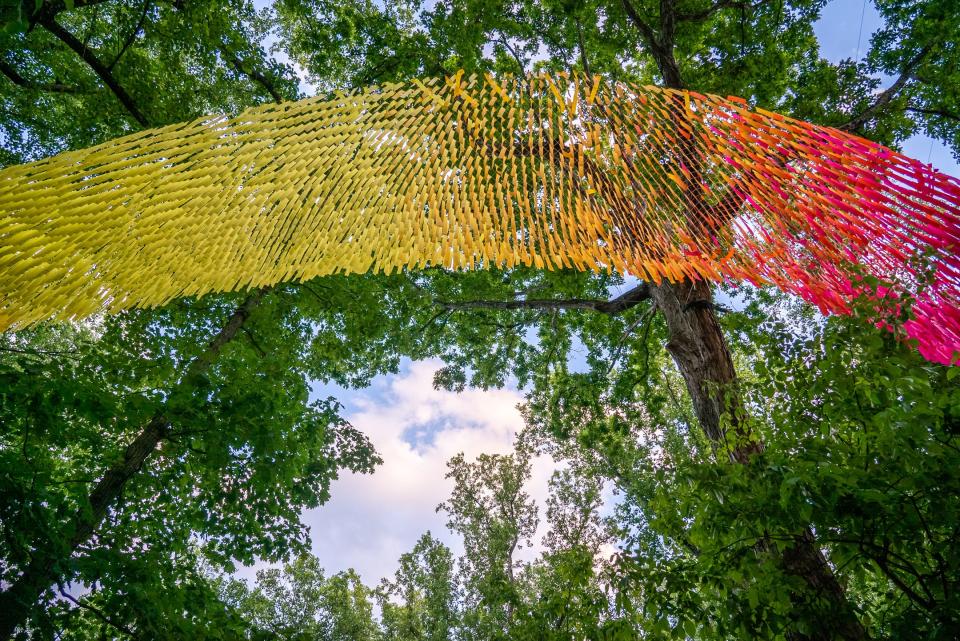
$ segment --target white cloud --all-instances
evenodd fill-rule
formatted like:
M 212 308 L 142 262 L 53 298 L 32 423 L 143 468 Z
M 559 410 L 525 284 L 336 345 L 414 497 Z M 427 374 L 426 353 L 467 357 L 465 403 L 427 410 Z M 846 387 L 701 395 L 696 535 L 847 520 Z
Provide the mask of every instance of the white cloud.
M 517 407 L 523 396 L 515 389 L 482 391 L 469 389 L 459 394 L 433 389 L 433 374 L 440 366 L 438 360 L 412 363 L 399 375 L 378 378 L 370 389 L 350 394 L 346 399 L 346 418 L 370 438 L 384 462 L 372 475 L 346 475 L 333 484 L 331 500 L 324 506 L 304 513 L 303 519 L 311 528 L 313 550 L 329 573 L 352 567 L 358 571 L 367 585 L 375 585 L 383 577 L 394 574 L 400 554 L 410 551 L 422 533 L 429 530 L 459 553 L 463 547 L 445 528 L 445 515 L 434 512 L 437 505 L 448 497 L 452 485 L 445 477 L 447 461 L 461 451 L 471 459 L 482 453 L 510 453 L 515 435 L 524 425 Z M 536 458 L 527 490 L 542 509 L 548 492 L 546 484 L 556 466 L 549 458 Z M 544 529 L 542 522 L 533 549 L 524 551 L 523 559 L 535 553 Z

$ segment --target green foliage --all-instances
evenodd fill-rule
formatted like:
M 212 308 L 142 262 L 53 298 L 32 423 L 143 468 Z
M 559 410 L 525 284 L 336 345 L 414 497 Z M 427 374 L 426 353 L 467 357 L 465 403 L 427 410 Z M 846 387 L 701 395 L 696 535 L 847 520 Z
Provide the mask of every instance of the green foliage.
M 754 374 L 744 390 L 766 449 L 748 465 L 718 465 L 664 439 L 661 460 L 645 462 L 650 477 L 627 487 L 620 520 L 640 527 L 617 570 L 632 578 L 625 603 L 641 603 L 651 633 L 679 638 L 780 638 L 790 629 L 803 629 L 805 617 L 828 616 L 829 608 L 808 594 L 809 614 L 797 608 L 795 595 L 803 586 L 770 559 L 771 549 L 790 550 L 796 543 L 796 533 L 808 526 L 877 637 L 947 639 L 957 635 L 955 592 L 960 573 L 955 542 L 960 529 L 956 504 L 960 397 L 953 370 L 926 362 L 913 349 L 882 329 L 865 329 L 864 319 L 837 317 L 815 324 L 769 305 L 770 294 L 760 293 L 741 312 L 726 318 L 732 329 L 748 336 L 746 357 Z
M 291 98 L 299 94 L 293 71 L 270 60 L 260 43 L 271 26 L 255 12 L 252 2 L 156 2 L 145 0 L 141 2 L 82 2 L 73 10 L 56 2 L 39 2 L 36 11 L 25 5 L 16 9 L 24 14 L 29 10 L 28 29 L 0 32 L 3 68 L 0 77 L 0 140 L 3 146 L 2 164 L 23 162 L 64 150 L 99 143 L 143 127 L 94 70 L 38 19 L 48 16 L 72 35 L 103 65 L 149 124 L 154 126 L 190 120 L 212 112 L 234 113 L 247 106 L 271 99 L 263 87 L 237 68 L 232 61 L 239 60 L 242 67 L 265 75 L 281 95 Z
M 461 453 L 449 461 L 447 478 L 454 480 L 454 489 L 449 499 L 437 508 L 448 514 L 448 527 L 464 539 L 465 554 L 460 561 L 460 580 L 464 587 L 463 616 L 467 639 L 506 638 L 514 620 L 514 612 L 520 603 L 521 593 L 518 573 L 520 566 L 515 556 L 518 551 L 530 545 L 538 523 L 537 508 L 523 488 L 530 475 L 529 452 L 521 447 L 512 455 L 482 455 L 474 462 L 468 462 Z
M 864 318 L 823 318 L 771 291 L 732 291 L 741 310 L 721 315 L 741 377 L 739 392 L 764 450 L 747 465 L 718 464 L 683 391 L 684 383 L 666 351 L 667 327 L 648 301 L 610 315 L 586 309 L 479 307 L 483 301 L 603 300 L 629 286 L 620 275 L 517 270 L 461 273 L 432 268 L 414 273 L 330 277 L 273 288 L 203 371 L 187 375 L 245 296 L 211 296 L 80 324 L 49 325 L 0 337 L 0 586 L 9 586 L 38 559 L 50 559 L 55 578 L 29 610 L 24 634 L 36 638 L 457 639 L 774 639 L 801 634 L 833 613 L 775 558 L 796 547 L 798 533 L 811 532 L 872 638 L 955 639 L 958 633 L 958 390 L 956 370 L 927 364 L 894 333 L 873 329 Z M 884 21 L 862 62 L 820 60 L 813 27 L 823 0 L 745 3 L 702 0 L 460 0 L 403 2 L 282 0 L 258 13 L 250 2 L 29 2 L 3 7 L 0 53 L 0 165 L 109 140 L 126 132 L 299 95 L 296 63 L 322 91 L 454 71 L 582 70 L 642 82 L 661 80 L 649 36 L 627 10 L 662 38 L 664 10 L 675 12 L 674 52 L 684 82 L 693 90 L 742 95 L 754 104 L 837 127 L 864 115 L 856 130 L 891 145 L 921 129 L 959 151 L 960 13 L 944 0 L 883 0 L 875 3 Z M 462 559 L 430 535 L 402 558 L 395 577 L 370 590 L 350 571 L 327 577 L 309 555 L 301 511 L 324 503 L 340 470 L 371 472 L 379 459 L 368 441 L 341 418 L 335 399 L 310 399 L 315 380 L 360 388 L 382 373 L 396 373 L 402 358 L 442 358 L 436 385 L 455 390 L 516 382 L 527 391 L 525 440 L 514 455 L 452 460 L 453 495 L 443 505 L 451 528 L 465 543 Z M 91 512 L 89 491 L 153 417 L 163 414 L 171 429 L 122 490 L 92 534 L 73 547 L 78 524 Z M 524 488 L 532 454 L 546 452 L 563 462 L 544 513 L 549 530 L 541 556 L 523 561 L 513 552 L 531 543 L 540 515 Z M 275 564 L 251 587 L 221 575 L 255 560 Z M 598 499 L 603 484 L 619 492 L 608 519 L 601 519 Z M 904 80 L 882 105 L 876 99 L 901 76 Z M 290 66 L 268 57 L 267 46 L 290 57 Z
M 250 627 L 243 638 L 254 639 L 280 639 L 286 641 L 306 641 L 316 639 L 335 641 L 372 641 L 376 636 L 371 594 L 352 570 L 326 577 L 313 556 L 303 555 L 296 558 L 281 569 L 276 568 L 258 571 L 253 589 L 244 582 L 232 579 L 218 581 L 224 600 L 244 615 Z
M 387 640 L 406 641 L 444 641 L 453 637 L 454 631 L 460 620 L 456 602 L 456 587 L 454 573 L 454 560 L 450 550 L 427 532 L 420 539 L 412 551 L 401 556 L 400 565 L 393 580 L 384 580 L 378 591 L 378 599 L 381 610 L 381 625 L 383 638 Z

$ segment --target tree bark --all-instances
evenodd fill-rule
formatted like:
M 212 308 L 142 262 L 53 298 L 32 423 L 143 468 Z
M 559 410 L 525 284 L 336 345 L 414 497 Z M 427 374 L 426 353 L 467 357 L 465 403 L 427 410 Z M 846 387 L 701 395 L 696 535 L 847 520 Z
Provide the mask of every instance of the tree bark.
M 736 375 L 731 355 L 716 316 L 712 308 L 712 293 L 710 285 L 704 281 L 673 283 L 665 282 L 651 287 L 651 294 L 666 323 L 669 333 L 667 348 L 685 381 L 698 421 L 714 447 L 735 462 L 746 463 L 755 446 L 748 448 L 746 443 L 728 442 L 727 428 L 722 424 L 725 419 L 744 436 L 742 425 L 743 408 L 735 387 Z
M 17 629 L 24 625 L 44 591 L 52 585 L 61 583 L 66 572 L 66 566 L 78 548 L 91 538 L 111 507 L 115 505 L 125 486 L 139 471 L 168 433 L 171 423 L 161 409 L 152 418 L 125 450 L 122 458 L 109 467 L 87 497 L 85 503 L 74 514 L 64 531 L 70 534 L 60 541 L 48 540 L 45 545 L 36 550 L 31 561 L 17 579 L 0 594 L 0 639 L 12 638 Z M 194 377 L 208 369 L 224 346 L 236 337 L 253 311 L 269 289 L 265 288 L 254 292 L 235 310 L 223 327 L 209 343 L 204 351 L 189 364 L 170 396 L 190 394 Z

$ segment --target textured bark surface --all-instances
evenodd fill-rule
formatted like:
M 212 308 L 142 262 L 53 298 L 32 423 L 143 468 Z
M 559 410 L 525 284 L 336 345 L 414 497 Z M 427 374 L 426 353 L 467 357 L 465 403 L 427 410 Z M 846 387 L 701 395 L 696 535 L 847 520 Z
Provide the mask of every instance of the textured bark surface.
M 731 355 L 712 306 L 712 293 L 710 285 L 704 281 L 694 282 L 672 283 L 665 282 L 651 287 L 651 295 L 664 318 L 669 332 L 669 339 L 666 346 L 684 379 L 699 423 L 715 448 L 723 448 L 732 460 L 747 462 L 750 452 L 737 447 L 736 439 L 728 437 L 723 418 L 738 432 L 743 433 L 740 420 L 743 413 L 739 396 L 735 388 L 736 375 Z
M 796 536 L 792 545 L 781 551 L 782 566 L 788 574 L 802 578 L 805 582 L 812 597 L 816 610 L 822 616 L 816 621 L 817 626 L 807 634 L 792 634 L 787 637 L 793 641 L 831 641 L 835 639 L 859 641 L 869 638 L 866 632 L 848 601 L 844 590 L 817 544 L 813 532 L 808 528 L 800 535 Z

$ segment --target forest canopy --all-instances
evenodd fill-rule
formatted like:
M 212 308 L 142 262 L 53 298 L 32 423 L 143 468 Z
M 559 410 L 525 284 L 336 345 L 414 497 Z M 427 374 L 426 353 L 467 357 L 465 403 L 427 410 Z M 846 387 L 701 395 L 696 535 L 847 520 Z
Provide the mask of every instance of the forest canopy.
M 960 369 L 924 360 L 903 326 L 914 318 L 910 300 L 889 301 L 883 328 L 874 323 L 879 299 L 867 296 L 850 315 L 826 316 L 778 290 L 691 282 L 640 283 L 626 274 L 526 267 L 459 272 L 435 267 L 389 274 L 333 275 L 227 294 L 212 294 L 75 322 L 49 322 L 0 335 L 0 638 L 33 639 L 673 639 L 953 639 L 960 636 Z M 960 12 L 951 0 L 875 0 L 882 23 L 857 59 L 824 59 L 814 28 L 824 0 L 425 0 L 371 1 L 27 0 L 2 4 L 0 40 L 0 165 L 7 166 L 105 142 L 147 128 L 304 97 L 305 80 L 319 92 L 453 73 L 577 72 L 606 78 L 745 98 L 752 105 L 896 146 L 918 132 L 942 142 L 960 159 Z M 444 389 L 520 387 L 524 424 L 511 454 L 465 453 L 447 462 L 451 495 L 438 507 L 449 532 L 425 532 L 399 559 L 395 575 L 371 586 L 352 570 L 326 571 L 313 555 L 303 512 L 326 504 L 344 474 L 375 474 L 382 460 L 366 434 L 347 422 L 340 401 L 313 393 L 317 383 L 360 389 L 413 359 L 442 361 L 433 384 Z M 558 463 L 545 503 L 529 496 L 530 459 L 546 453 Z M 237 568 L 266 565 L 254 581 L 237 578 Z M 443 542 L 447 534 L 463 542 L 461 554 Z M 533 544 L 540 551 L 533 559 L 518 553 Z

